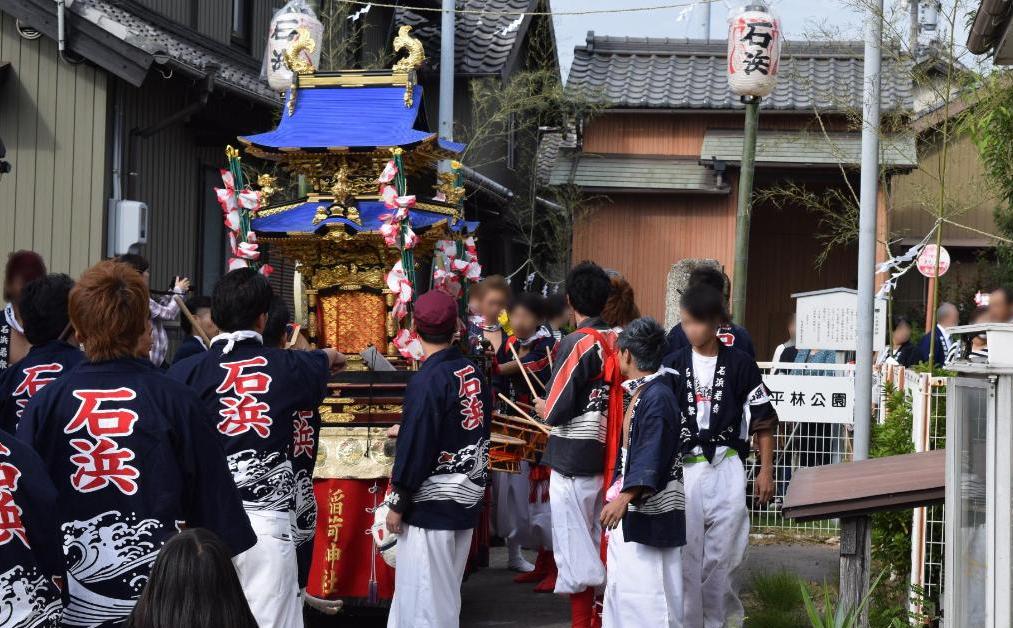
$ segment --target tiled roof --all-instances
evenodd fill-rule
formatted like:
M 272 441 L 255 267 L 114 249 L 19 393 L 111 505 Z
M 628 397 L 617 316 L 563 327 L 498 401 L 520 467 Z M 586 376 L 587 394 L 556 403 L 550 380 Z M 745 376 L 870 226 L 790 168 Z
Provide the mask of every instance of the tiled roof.
M 547 185 L 561 149 L 573 149 L 576 145 L 575 131 L 571 129 L 564 131 L 557 131 L 545 133 L 541 136 L 536 156 L 536 174 L 539 184 Z
M 260 77 L 260 65 L 253 58 L 228 49 L 224 46 L 194 33 L 184 34 L 182 27 L 170 29 L 144 16 L 144 9 L 127 3 L 104 0 L 77 0 L 71 7 L 71 11 L 143 53 L 154 56 L 157 62 L 162 58 L 202 73 L 216 66 L 215 79 L 223 87 L 245 96 L 280 105 L 280 99 Z
M 616 107 L 670 109 L 737 109 L 743 107 L 738 97 L 731 93 L 727 85 L 726 42 L 708 42 L 700 40 L 596 36 L 590 31 L 586 45 L 577 47 L 566 86 L 592 99 Z M 861 42 L 785 42 L 782 47 L 778 84 L 773 93 L 762 101 L 762 108 L 789 111 L 811 111 L 815 108 L 833 111 L 860 109 L 863 89 L 863 46 Z M 912 83 L 910 63 L 885 56 L 883 61 L 882 84 L 882 111 L 910 110 L 912 101 Z
M 457 8 L 478 11 L 487 9 L 498 11 L 493 14 L 469 13 L 457 13 L 455 25 L 455 57 L 456 73 L 463 75 L 494 75 L 502 73 L 514 49 L 527 26 L 525 21 L 532 19 L 522 15 L 537 3 L 532 0 L 457 0 Z M 429 67 L 435 69 L 439 67 L 440 48 L 441 14 L 437 12 L 416 13 L 406 9 L 398 8 L 395 14 L 395 25 L 413 25 L 413 34 L 423 42 Z
M 829 165 L 841 164 L 850 167 L 859 167 L 861 160 L 861 134 L 857 132 L 832 132 L 825 135 L 815 132 L 760 130 L 757 137 L 756 160 L 758 167 L 767 164 Z M 708 130 L 705 135 L 700 156 L 702 162 L 715 159 L 733 163 L 741 162 L 743 139 L 743 130 Z M 888 167 L 911 169 L 917 167 L 916 139 L 911 135 L 894 135 L 881 138 L 880 144 L 881 164 Z
M 728 193 L 727 186 L 718 187 L 714 171 L 693 160 L 651 157 L 641 157 L 579 153 L 564 150 L 560 152 L 550 176 L 549 185 L 575 185 L 587 190 L 639 190 L 647 192 L 673 191 Z

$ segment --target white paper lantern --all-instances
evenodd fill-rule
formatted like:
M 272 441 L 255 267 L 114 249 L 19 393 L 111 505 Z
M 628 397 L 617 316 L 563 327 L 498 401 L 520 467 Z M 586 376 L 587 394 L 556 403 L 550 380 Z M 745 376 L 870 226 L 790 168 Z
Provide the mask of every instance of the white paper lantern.
M 312 13 L 294 12 L 278 12 L 273 18 L 270 24 L 270 28 L 265 56 L 266 69 L 268 84 L 273 90 L 281 92 L 289 88 L 292 82 L 292 73 L 285 63 L 284 52 L 290 45 L 297 28 L 306 28 L 316 45 L 313 52 L 308 55 L 315 68 L 319 66 L 323 29 L 323 25 Z
M 772 92 L 776 84 L 780 53 L 781 35 L 778 19 L 763 6 L 753 5 L 746 7 L 745 11 L 731 18 L 728 39 L 728 78 L 731 91 L 740 96 L 766 97 Z

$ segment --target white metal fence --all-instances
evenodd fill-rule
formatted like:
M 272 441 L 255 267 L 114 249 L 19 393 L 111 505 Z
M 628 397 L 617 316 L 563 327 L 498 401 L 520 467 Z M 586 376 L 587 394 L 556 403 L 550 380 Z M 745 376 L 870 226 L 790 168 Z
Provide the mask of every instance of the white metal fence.
M 771 505 L 757 506 L 752 498 L 752 480 L 758 467 L 758 460 L 751 458 L 746 471 L 749 479 L 748 500 L 753 532 L 793 535 L 819 540 L 834 536 L 838 533 L 838 521 L 832 520 L 800 522 L 782 517 L 781 505 L 792 475 L 800 468 L 845 462 L 852 460 L 852 422 L 833 422 L 809 420 L 803 412 L 795 410 L 790 421 L 782 417 L 775 445 L 775 497 Z M 801 375 L 815 377 L 854 377 L 854 364 L 818 364 L 772 363 L 760 362 L 759 366 L 763 375 Z M 784 404 L 791 404 L 791 392 L 785 391 Z M 827 398 L 826 404 L 833 403 Z

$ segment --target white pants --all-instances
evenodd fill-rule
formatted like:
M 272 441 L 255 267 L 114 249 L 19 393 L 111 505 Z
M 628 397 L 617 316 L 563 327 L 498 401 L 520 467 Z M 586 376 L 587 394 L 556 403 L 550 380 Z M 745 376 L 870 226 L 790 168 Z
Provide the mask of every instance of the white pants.
M 473 530 L 432 530 L 405 524 L 397 545 L 397 567 L 395 573 L 395 591 L 387 624 L 387 628 L 455 628 L 459 626 L 461 603 L 461 585 L 471 544 Z
M 531 537 L 531 525 L 529 513 L 529 497 L 530 487 L 528 462 L 521 461 L 520 473 L 492 472 L 491 476 L 496 507 L 495 528 L 498 535 L 508 542 L 530 547 L 533 543 Z
M 552 470 L 550 480 L 550 501 L 554 557 L 558 571 L 554 592 L 558 594 L 572 594 L 582 592 L 589 588 L 602 586 L 605 579 L 605 571 L 600 554 L 601 529 L 599 520 L 603 495 L 601 475 L 582 477 L 567 477 Z
M 252 548 L 232 559 L 251 610 L 260 628 L 299 628 L 303 627 L 302 604 L 298 584 L 298 574 L 295 548 L 291 535 L 291 521 L 289 512 L 263 512 L 247 511 L 250 523 L 257 536 L 257 543 Z
M 609 534 L 607 553 L 607 573 L 604 599 L 603 628 L 683 628 L 683 589 L 681 556 L 682 548 L 657 548 L 634 542 L 625 542 L 621 525 Z
M 716 466 L 703 462 L 687 464 L 684 468 L 686 508 L 687 543 L 683 550 L 684 604 L 684 625 L 696 628 L 722 628 L 742 625 L 744 612 L 734 580 L 734 574 L 742 561 L 748 544 L 749 521 L 745 498 L 746 479 L 743 465 L 739 457 L 725 458 Z
M 536 548 L 542 548 L 551 551 L 553 547 L 552 538 L 552 523 L 551 506 L 548 500 L 542 502 L 542 486 L 536 488 L 535 502 L 528 502 L 531 536 L 531 547 Z

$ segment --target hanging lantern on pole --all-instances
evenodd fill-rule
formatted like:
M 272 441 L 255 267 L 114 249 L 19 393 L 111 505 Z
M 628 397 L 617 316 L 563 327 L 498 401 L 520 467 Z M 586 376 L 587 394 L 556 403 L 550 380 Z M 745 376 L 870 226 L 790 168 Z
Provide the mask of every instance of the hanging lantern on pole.
M 728 78 L 730 91 L 739 96 L 745 107 L 742 156 L 739 175 L 732 299 L 733 320 L 740 325 L 745 325 L 751 205 L 760 101 L 775 89 L 779 63 L 781 34 L 778 19 L 761 4 L 751 4 L 730 20 L 728 42 Z
M 292 72 L 285 62 L 284 53 L 292 44 L 299 29 L 305 29 L 315 44 L 312 48 L 305 49 L 300 54 L 305 55 L 314 68 L 319 67 L 324 26 L 317 18 L 311 6 L 304 0 L 294 0 L 275 13 L 271 21 L 264 61 L 264 74 L 271 89 L 282 93 L 292 85 Z
M 728 76 L 730 91 L 739 96 L 766 97 L 772 92 L 776 84 L 780 54 L 781 34 L 778 19 L 762 5 L 755 4 L 745 7 L 744 11 L 731 18 L 728 39 Z

